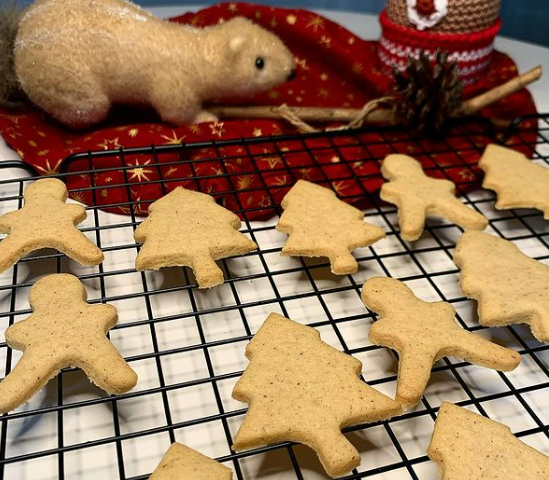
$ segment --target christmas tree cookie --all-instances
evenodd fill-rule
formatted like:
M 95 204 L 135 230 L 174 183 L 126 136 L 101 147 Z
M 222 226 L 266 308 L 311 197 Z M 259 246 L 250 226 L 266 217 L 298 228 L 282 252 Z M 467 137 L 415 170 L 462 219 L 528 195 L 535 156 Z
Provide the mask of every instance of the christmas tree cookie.
M 488 234 L 477 232 L 466 232 L 458 242 L 454 255 L 454 261 L 461 270 L 460 284 L 465 295 L 478 301 L 478 311 L 480 323 L 486 326 L 504 326 L 517 323 L 524 323 L 530 325 L 533 335 L 540 341 L 549 343 L 549 267 L 525 255 L 511 242 Z
M 219 463 L 182 444 L 176 442 L 172 444 L 149 480 L 230 480 L 233 478 L 231 470 Z
M 23 194 L 25 202 L 23 208 L 17 211 L 6 213 L 0 217 L 0 232 L 9 235 L 0 242 L 0 272 L 4 271 L 10 267 L 27 254 L 42 248 L 54 248 L 83 265 L 97 265 L 101 263 L 104 257 L 100 249 L 95 245 L 80 231 L 75 226 L 86 218 L 85 206 L 73 204 L 66 204 L 68 192 L 64 183 L 57 179 L 49 178 L 38 180 L 26 188 Z
M 282 204 L 284 211 L 276 227 L 278 231 L 289 234 L 288 239 L 282 250 L 282 255 L 313 257 L 328 257 L 331 264 L 331 269 L 334 274 L 341 275 L 355 273 L 358 269 L 358 263 L 351 253 L 356 248 L 369 246 L 386 235 L 382 229 L 364 222 L 364 215 L 361 211 L 337 198 L 335 193 L 323 187 L 300 179 L 283 199 Z
M 396 400 L 406 406 L 418 404 L 429 380 L 433 363 L 445 356 L 455 356 L 485 367 L 505 371 L 510 371 L 517 367 L 521 358 L 519 354 L 464 330 L 455 322 L 455 309 L 446 302 L 427 303 L 417 298 L 405 284 L 395 279 L 378 277 L 368 280 L 363 287 L 362 297 L 366 306 L 380 315 L 380 319 L 374 323 L 369 334 L 370 341 L 375 344 L 389 347 L 399 352 L 399 364 Z
M 545 220 L 549 220 L 549 169 L 536 164 L 520 153 L 514 150 L 495 145 L 489 145 L 486 149 L 484 154 L 479 162 L 479 166 L 485 173 L 483 188 L 497 191 L 497 199 L 496 208 L 501 210 L 517 208 L 533 208 L 543 211 Z
M 468 207 L 455 197 L 455 185 L 447 180 L 431 178 L 425 175 L 419 162 L 412 158 L 404 155 L 389 155 L 383 162 L 381 170 L 383 177 L 389 181 L 382 186 L 380 196 L 384 201 L 398 206 L 398 215 L 402 238 L 408 241 L 414 241 L 420 238 L 424 228 L 425 221 L 427 216 L 440 216 L 465 229 L 483 230 L 489 222 L 484 216 Z
M 10 347 L 24 352 L 22 357 L 13 369 L 0 384 L 0 412 L 7 412 L 26 402 L 64 368 L 74 366 L 82 369 L 94 384 L 111 394 L 127 392 L 134 387 L 138 377 L 121 356 L 105 334 L 117 323 L 117 312 L 114 306 L 103 304 L 90 305 L 86 301 L 87 296 L 83 285 L 76 277 L 66 274 L 55 274 L 43 278 L 33 285 L 30 292 L 29 299 L 33 314 L 24 320 L 18 322 L 8 328 L 5 333 L 6 341 Z
M 427 452 L 430 458 L 438 464 L 440 480 L 540 480 L 549 478 L 549 457 L 527 445 L 514 436 L 509 427 L 447 402 L 444 402 L 441 406 L 435 425 L 434 432 Z
M 315 450 L 328 474 L 333 477 L 345 474 L 360 464 L 359 453 L 340 431 L 344 427 L 386 419 L 401 412 L 398 404 L 369 386 L 359 379 L 362 366 L 360 361 L 335 349 L 321 341 L 319 332 L 273 313 L 268 318 L 246 348 L 246 355 L 250 363 L 232 392 L 235 399 L 249 404 L 249 410 L 235 438 L 234 449 L 238 451 L 284 441 L 293 441 L 305 444 Z
M 212 196 L 178 187 L 170 193 L 152 204 L 149 208 L 149 216 L 139 225 L 134 234 L 135 240 L 143 244 L 136 260 L 136 270 L 157 270 L 164 267 L 185 266 L 192 268 L 200 288 L 209 288 L 224 283 L 223 271 L 218 267 L 215 261 L 223 258 L 245 254 L 258 248 L 256 244 L 237 230 L 242 226 L 238 216 L 217 204 Z

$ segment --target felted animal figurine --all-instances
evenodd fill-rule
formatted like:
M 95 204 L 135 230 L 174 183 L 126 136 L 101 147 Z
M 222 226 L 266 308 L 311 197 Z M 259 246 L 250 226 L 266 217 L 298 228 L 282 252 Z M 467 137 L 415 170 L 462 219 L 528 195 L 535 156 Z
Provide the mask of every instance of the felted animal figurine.
M 218 25 L 201 29 L 162 20 L 131 3 L 123 0 L 38 0 L 23 13 L 14 32 L 12 53 L 4 46 L 3 56 L 13 54 L 13 61 L 0 60 L 3 70 L 0 74 L 0 80 L 13 78 L 12 67 L 20 88 L 30 100 L 65 125 L 75 128 L 86 128 L 105 119 L 113 104 L 143 104 L 152 106 L 163 120 L 178 125 L 217 120 L 213 114 L 202 108 L 205 101 L 227 97 L 245 97 L 267 90 L 293 77 L 294 57 L 277 36 L 244 18 L 238 17 Z

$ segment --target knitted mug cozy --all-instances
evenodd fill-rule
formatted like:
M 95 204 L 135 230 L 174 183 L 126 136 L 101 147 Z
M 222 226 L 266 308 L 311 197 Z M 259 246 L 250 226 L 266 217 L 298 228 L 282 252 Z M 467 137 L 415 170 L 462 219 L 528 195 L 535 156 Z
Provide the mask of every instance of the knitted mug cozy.
M 490 63 L 492 57 L 494 40 L 501 27 L 499 16 L 501 0 L 388 0 L 386 9 L 381 15 L 382 36 L 379 43 L 378 53 L 383 71 L 390 76 L 393 66 L 403 71 L 409 57 L 417 58 L 422 51 L 433 58 L 438 49 L 448 52 L 450 61 L 457 61 L 460 78 L 466 86 L 479 80 Z

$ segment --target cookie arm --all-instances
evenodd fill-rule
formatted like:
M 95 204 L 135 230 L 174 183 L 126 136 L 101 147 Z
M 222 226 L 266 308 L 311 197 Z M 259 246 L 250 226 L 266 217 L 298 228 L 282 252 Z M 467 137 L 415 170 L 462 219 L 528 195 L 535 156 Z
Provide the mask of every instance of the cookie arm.
M 30 247 L 28 241 L 19 239 L 13 235 L 9 235 L 0 242 L 0 272 L 5 271 L 19 261 L 21 258 L 34 249 Z
M 0 233 L 7 234 L 9 234 L 12 227 L 12 223 L 18 215 L 18 211 L 13 211 L 15 212 L 9 212 L 1 216 L 0 217 Z
M 502 371 L 510 371 L 516 368 L 519 364 L 521 360 L 520 354 L 509 349 L 498 345 L 490 341 L 472 333 L 464 330 L 459 330 L 453 337 L 454 346 L 445 350 L 444 355 L 458 356 L 472 363 L 477 365 Z
M 78 359 L 77 366 L 83 370 L 93 383 L 110 394 L 117 394 L 126 392 L 132 389 L 137 383 L 137 375 L 131 368 L 110 341 L 106 337 L 93 345 L 93 351 L 89 352 L 82 352 L 82 357 Z
M 451 197 L 439 202 L 433 210 L 433 214 L 439 214 L 449 221 L 465 229 L 484 230 L 488 224 L 488 219 L 483 215 L 462 203 L 458 198 Z
M 104 256 L 101 250 L 79 230 L 75 227 L 70 230 L 68 230 L 61 236 L 57 240 L 55 248 L 65 254 L 72 259 L 83 265 L 98 265 L 103 261 Z

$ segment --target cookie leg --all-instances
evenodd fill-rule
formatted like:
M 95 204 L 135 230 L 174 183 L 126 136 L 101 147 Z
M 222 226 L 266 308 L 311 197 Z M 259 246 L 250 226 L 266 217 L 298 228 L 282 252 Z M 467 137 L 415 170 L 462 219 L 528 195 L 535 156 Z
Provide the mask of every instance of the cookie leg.
M 521 360 L 520 354 L 504 347 L 502 347 L 490 341 L 472 333 L 462 330 L 454 334 L 453 339 L 455 346 L 443 354 L 448 355 L 454 355 L 465 359 L 465 360 L 480 366 L 495 369 L 502 371 L 510 371 L 516 368 L 519 364 Z
M 398 215 L 402 238 L 408 241 L 414 241 L 420 238 L 424 228 L 426 213 L 424 206 L 416 203 L 412 200 L 407 204 L 405 200 L 402 205 L 399 206 Z
M 484 230 L 488 224 L 487 218 L 483 215 L 462 203 L 459 199 L 455 198 L 455 199 L 445 201 L 440 204 L 441 215 L 448 220 L 453 223 L 460 226 L 465 229 Z
M 98 265 L 103 261 L 104 257 L 102 251 L 81 232 L 75 228 L 71 233 L 67 233 L 62 237 L 58 239 L 59 245 L 58 250 L 65 254 L 72 259 L 83 265 Z
M 358 268 L 358 264 L 356 260 L 350 251 L 345 248 L 339 250 L 330 254 L 329 257 L 330 260 L 332 273 L 339 275 L 351 274 L 357 272 Z
M 109 340 L 106 338 L 99 343 L 93 346 L 93 351 L 79 359 L 77 366 L 82 369 L 93 383 L 110 394 L 117 394 L 126 392 L 132 389 L 137 383 L 137 375 L 127 363 Z
M 396 400 L 400 403 L 406 406 L 412 406 L 417 404 L 421 399 L 429 380 L 435 359 L 431 356 L 419 351 L 407 351 L 400 355 L 398 369 L 397 391 Z
M 12 371 L 4 379 L 0 384 L 0 413 L 6 413 L 27 402 L 31 397 L 45 386 L 51 378 L 55 376 L 63 366 L 50 358 L 40 358 L 28 350 L 23 355 Z

